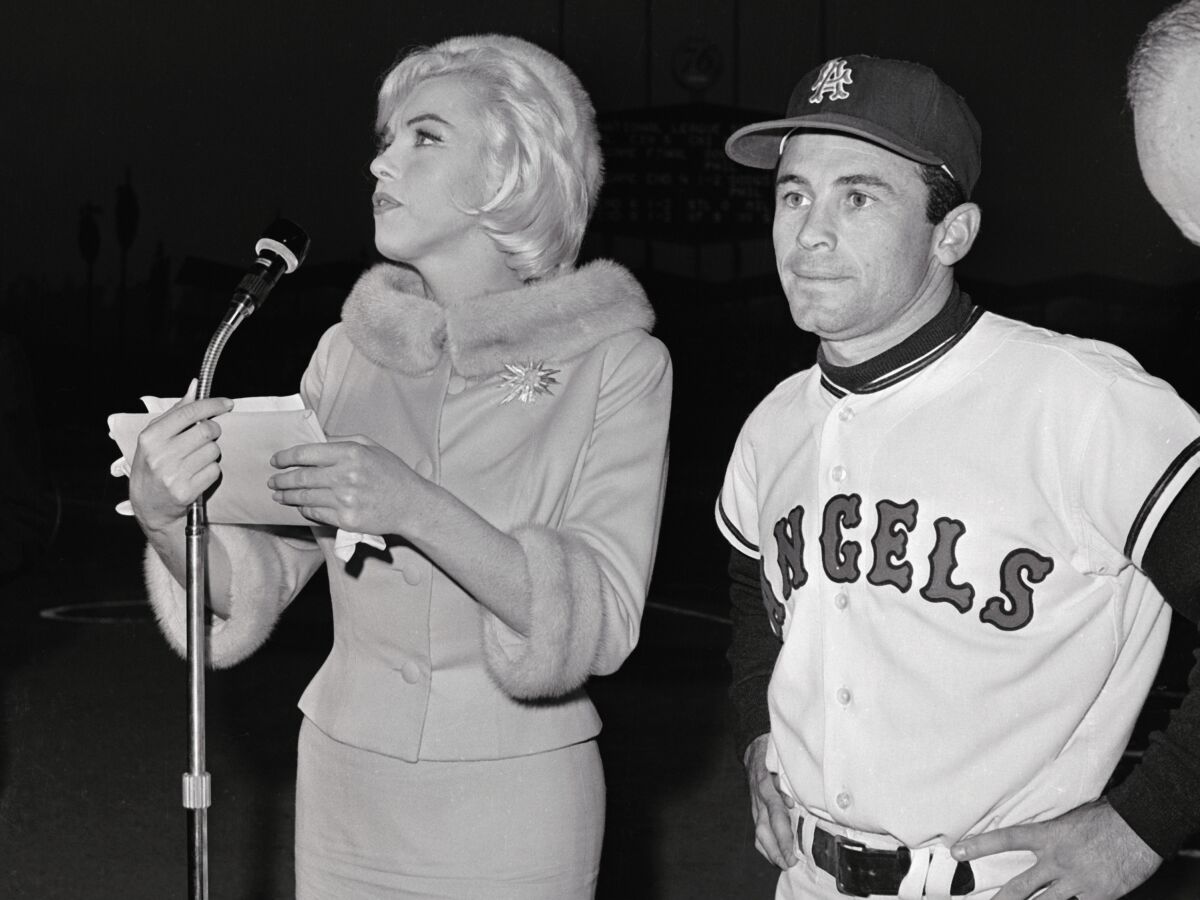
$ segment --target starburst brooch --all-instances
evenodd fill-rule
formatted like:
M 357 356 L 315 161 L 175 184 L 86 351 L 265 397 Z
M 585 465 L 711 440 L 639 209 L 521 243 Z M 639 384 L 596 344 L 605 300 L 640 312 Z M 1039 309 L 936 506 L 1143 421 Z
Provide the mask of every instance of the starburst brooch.
M 508 374 L 502 374 L 500 387 L 507 391 L 500 403 L 505 405 L 515 399 L 525 403 L 534 403 L 540 395 L 552 395 L 551 386 L 559 384 L 554 377 L 561 370 L 544 367 L 543 362 L 530 360 L 524 365 L 513 363 L 505 363 L 504 367 Z

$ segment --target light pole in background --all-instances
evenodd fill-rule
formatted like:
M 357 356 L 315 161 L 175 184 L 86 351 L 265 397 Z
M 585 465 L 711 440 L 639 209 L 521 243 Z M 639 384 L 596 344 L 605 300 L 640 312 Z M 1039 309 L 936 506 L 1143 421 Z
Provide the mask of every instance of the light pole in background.
M 100 207 L 89 201 L 81 205 L 78 232 L 78 246 L 86 267 L 86 284 L 85 303 L 86 331 L 85 340 L 90 349 L 94 335 L 94 309 L 95 261 L 97 257 L 100 243 L 100 231 L 95 216 L 101 211 Z
M 132 186 L 130 169 L 127 165 L 125 172 L 125 182 L 116 188 L 116 206 L 115 211 L 117 242 L 120 249 L 120 262 L 118 291 L 116 300 L 117 310 L 117 339 L 119 343 L 124 341 L 128 302 L 127 285 L 127 268 L 128 252 L 136 234 L 139 217 L 139 207 L 137 197 Z

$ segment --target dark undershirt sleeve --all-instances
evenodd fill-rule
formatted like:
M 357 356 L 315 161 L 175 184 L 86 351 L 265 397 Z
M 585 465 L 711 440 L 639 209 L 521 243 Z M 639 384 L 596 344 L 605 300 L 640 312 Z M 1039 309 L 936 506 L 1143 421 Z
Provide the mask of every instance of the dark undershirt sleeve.
M 1196 652 L 1196 662 L 1188 677 L 1186 693 L 1179 707 L 1172 713 L 1166 730 L 1152 733 L 1144 757 L 1127 778 L 1107 795 L 1112 807 L 1147 844 L 1165 859 L 1174 855 L 1190 837 L 1200 831 L 1200 651 Z M 1174 611 L 1196 625 L 1200 617 L 1200 473 L 1193 475 L 1166 512 L 1152 536 L 1143 558 L 1143 569 Z
M 763 602 L 757 561 L 735 550 L 731 552 L 729 567 L 732 634 L 727 656 L 732 672 L 730 694 L 735 714 L 735 748 L 739 761 L 743 760 L 748 745 L 756 738 L 770 731 L 767 691 L 773 669 L 782 644 L 772 630 L 771 623 Z

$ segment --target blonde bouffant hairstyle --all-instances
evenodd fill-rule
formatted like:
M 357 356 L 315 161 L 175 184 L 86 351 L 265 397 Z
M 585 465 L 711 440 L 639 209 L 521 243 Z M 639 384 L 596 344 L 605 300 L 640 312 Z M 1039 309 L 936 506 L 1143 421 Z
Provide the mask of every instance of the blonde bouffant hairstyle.
M 574 265 L 602 180 L 602 161 L 594 110 L 588 95 L 572 71 L 560 59 L 526 40 L 506 35 L 486 34 L 455 37 L 408 53 L 387 73 L 380 89 L 376 127 L 383 134 L 392 115 L 415 86 L 434 77 L 453 74 L 468 79 L 481 93 L 487 162 L 503 175 L 499 192 L 479 208 L 470 210 L 508 259 L 508 264 L 524 281 L 542 280 Z

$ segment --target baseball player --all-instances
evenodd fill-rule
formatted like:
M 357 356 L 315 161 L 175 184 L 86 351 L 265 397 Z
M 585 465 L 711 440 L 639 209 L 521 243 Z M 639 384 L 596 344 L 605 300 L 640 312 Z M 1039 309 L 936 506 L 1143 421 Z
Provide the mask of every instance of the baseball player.
M 748 125 L 730 136 L 725 149 L 736 162 L 775 171 L 774 245 L 780 278 L 796 325 L 819 336 L 818 364 L 779 383 L 747 419 L 734 447 L 717 505 L 717 525 L 732 546 L 733 684 L 760 852 L 782 867 L 776 898 L 884 897 L 1111 900 L 1141 884 L 1200 824 L 1200 691 L 1194 690 L 1132 776 L 1105 798 L 1100 795 L 1125 747 L 1162 657 L 1172 606 L 1195 620 L 1200 563 L 1193 545 L 1200 526 L 1200 416 L 1118 347 L 1057 334 L 980 310 L 956 284 L 952 267 L 968 253 L 980 228 L 980 208 L 969 200 L 980 171 L 980 128 L 962 98 L 923 65 L 858 55 L 829 60 L 799 82 L 782 119 Z

